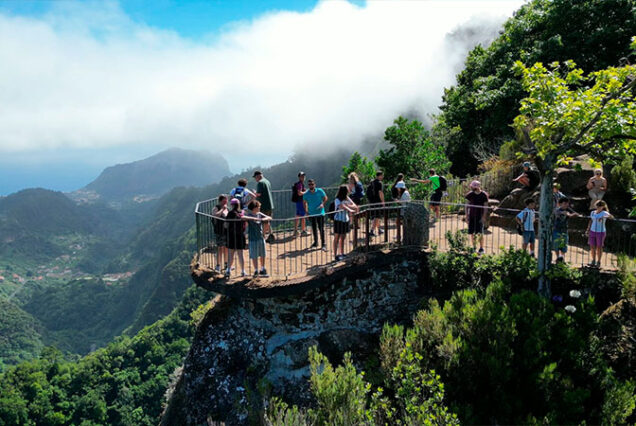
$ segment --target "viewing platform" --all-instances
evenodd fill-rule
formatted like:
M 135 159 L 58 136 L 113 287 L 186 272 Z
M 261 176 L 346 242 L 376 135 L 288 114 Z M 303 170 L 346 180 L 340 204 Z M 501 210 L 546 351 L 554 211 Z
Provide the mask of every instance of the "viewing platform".
M 294 217 L 278 218 L 276 209 L 271 223 L 275 241 L 266 244 L 265 266 L 269 277 L 255 276 L 248 249 L 244 253 L 246 276 L 241 276 L 241 269 L 236 257 L 229 278 L 222 273 L 224 265 L 220 265 L 220 271 L 216 271 L 218 248 L 211 212 L 217 200 L 208 200 L 197 204 L 195 212 L 197 224 L 197 252 L 191 264 L 192 279 L 201 287 L 233 297 L 262 298 L 302 293 L 308 289 L 345 278 L 355 278 L 363 276 L 370 265 L 399 264 L 401 256 L 421 256 L 434 250 L 445 252 L 452 249 L 457 236 L 464 241 L 463 249 L 470 253 L 470 238 L 464 214 L 465 205 L 457 203 L 441 203 L 441 219 L 431 220 L 429 201 L 415 200 L 405 203 L 387 203 L 383 206 L 371 205 L 360 206 L 360 212 L 351 218 L 351 231 L 345 235 L 343 260 L 336 260 L 334 254 L 333 220 L 325 217 L 325 247 L 312 247 L 313 239 L 309 218 L 306 219 L 306 234 L 294 235 Z M 522 249 L 523 237 L 517 233 L 515 218 L 517 211 L 493 214 L 490 206 L 484 233 L 483 255 L 495 255 L 509 248 Z M 607 236 L 600 268 L 604 270 L 616 270 L 618 255 L 624 254 L 632 258 L 636 255 L 636 220 L 616 219 L 607 221 Z M 572 217 L 570 221 L 568 249 L 564 261 L 572 267 L 584 268 L 591 259 L 585 233 L 588 217 Z M 379 221 L 382 234 L 370 235 L 374 218 Z M 326 188 L 331 201 L 334 188 Z

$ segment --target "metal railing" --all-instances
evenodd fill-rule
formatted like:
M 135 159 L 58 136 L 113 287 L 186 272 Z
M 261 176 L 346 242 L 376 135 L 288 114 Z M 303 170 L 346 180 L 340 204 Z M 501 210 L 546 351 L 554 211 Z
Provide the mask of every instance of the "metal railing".
M 408 246 L 431 247 L 444 251 L 449 249 L 447 233 L 467 233 L 468 227 L 464 214 L 465 203 L 440 202 L 440 218 L 436 220 L 429 219 L 431 209 L 428 201 L 415 200 L 407 203 L 388 202 L 383 205 L 361 205 L 358 214 L 351 215 L 349 232 L 343 235 L 342 250 L 338 249 L 338 253 L 350 257 L 360 253 Z M 270 224 L 275 240 L 264 245 L 265 268 L 269 276 L 278 279 L 285 279 L 296 276 L 317 274 L 340 261 L 335 259 L 333 212 L 323 216 L 306 216 L 304 234 L 300 222 L 295 236 L 295 205 L 291 201 L 291 190 L 277 191 L 289 206 L 282 208 L 278 204 Z M 241 277 L 243 270 L 247 276 L 253 276 L 255 271 L 249 253 L 249 243 L 240 221 L 212 217 L 212 211 L 216 200 L 207 200 L 197 204 L 195 212 L 196 222 L 198 264 L 213 269 L 218 268 L 222 274 L 225 270 L 228 252 L 228 242 L 235 246 L 240 234 L 244 240 L 246 249 L 232 250 L 233 262 L 229 277 Z M 474 244 L 476 249 L 483 245 L 484 254 L 496 254 L 507 248 L 522 248 L 523 237 L 517 233 L 515 217 L 518 210 L 508 210 L 509 215 L 493 215 L 490 208 L 481 243 L 477 237 Z M 622 253 L 632 257 L 636 256 L 636 220 L 607 220 L 607 235 L 601 267 L 611 269 L 616 268 L 618 255 Z M 573 266 L 585 266 L 591 259 L 585 233 L 588 219 L 572 217 L 569 223 L 569 242 L 564 261 Z M 331 202 L 335 188 L 324 188 Z M 324 239 L 319 232 L 319 221 L 324 221 Z M 289 217 L 279 217 L 282 211 L 291 212 Z M 312 223 L 316 225 L 316 242 L 314 238 Z M 238 258 L 241 254 L 244 260 L 242 267 Z M 468 236 L 468 244 L 470 248 L 472 238 Z

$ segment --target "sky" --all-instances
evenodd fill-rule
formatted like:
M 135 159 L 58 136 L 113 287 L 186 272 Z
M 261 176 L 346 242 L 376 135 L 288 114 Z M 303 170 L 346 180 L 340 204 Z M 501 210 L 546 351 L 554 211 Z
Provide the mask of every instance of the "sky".
M 32 1 L 0 0 L 0 133 L 0 196 L 32 185 L 67 191 L 85 186 L 106 166 L 141 159 L 173 146 L 219 152 L 227 158 L 233 171 L 285 161 L 296 149 L 324 150 L 343 145 L 352 145 L 379 134 L 401 113 L 415 113 L 422 117 L 437 113 L 444 87 L 452 85 L 468 51 L 477 42 L 494 36 L 501 25 L 523 2 L 518 0 L 388 0 L 366 1 L 327 0 L 229 1 L 160 0 L 108 1 Z

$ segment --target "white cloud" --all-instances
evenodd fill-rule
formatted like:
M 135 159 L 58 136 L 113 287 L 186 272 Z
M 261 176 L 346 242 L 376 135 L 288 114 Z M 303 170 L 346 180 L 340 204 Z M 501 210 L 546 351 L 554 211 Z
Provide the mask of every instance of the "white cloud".
M 197 42 L 131 21 L 116 3 L 63 4 L 41 19 L 0 15 L 0 154 L 71 148 L 106 148 L 116 146 L 175 146 L 203 148 L 228 154 L 251 153 L 252 164 L 265 154 L 286 157 L 296 144 L 342 145 L 382 131 L 398 113 L 414 108 L 423 114 L 435 112 L 444 86 L 451 84 L 469 46 L 448 41 L 447 35 L 463 24 L 479 22 L 492 29 L 521 5 L 522 1 L 425 1 L 371 1 L 363 8 L 341 1 L 324 1 L 309 13 L 275 12 L 252 21 L 232 24 L 220 36 Z

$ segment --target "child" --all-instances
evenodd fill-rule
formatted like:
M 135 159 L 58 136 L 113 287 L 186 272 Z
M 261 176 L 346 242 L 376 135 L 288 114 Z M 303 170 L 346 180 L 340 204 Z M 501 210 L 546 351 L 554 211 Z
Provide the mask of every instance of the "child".
M 553 192 L 554 208 L 558 208 L 559 200 L 565 197 L 565 196 L 560 190 L 560 184 L 554 182 L 553 187 Z
M 593 267 L 600 267 L 605 237 L 606 237 L 606 220 L 615 218 L 608 211 L 607 205 L 604 201 L 600 200 L 595 203 L 595 209 L 590 214 L 590 220 L 587 228 L 586 235 L 588 235 L 588 242 L 591 248 L 591 253 L 592 259 L 588 266 Z
M 524 251 L 529 247 L 531 256 L 534 256 L 534 242 L 536 237 L 535 234 L 534 224 L 535 218 L 535 201 L 531 197 L 525 200 L 526 208 L 519 213 L 516 217 L 517 223 L 523 227 L 523 243 L 522 247 Z
M 248 211 L 243 219 L 248 221 L 248 241 L 249 255 L 254 267 L 254 277 L 260 276 L 267 277 L 268 275 L 265 265 L 266 250 L 265 241 L 263 230 L 263 221 L 268 221 L 272 218 L 260 212 L 261 204 L 259 201 L 253 200 L 247 205 Z M 258 269 L 258 261 L 260 258 L 261 270 Z
M 229 250 L 228 261 L 228 265 L 225 273 L 226 277 L 229 277 L 231 272 L 235 252 L 237 253 L 241 270 L 241 276 L 244 277 L 246 276 L 243 253 L 246 247 L 244 232 L 244 228 L 243 215 L 241 209 L 240 201 L 233 197 L 230 202 L 230 209 L 226 217 L 227 221 L 227 236 L 228 234 L 227 246 Z
M 561 197 L 558 201 L 558 206 L 554 211 L 553 243 L 553 249 L 556 253 L 557 257 L 557 262 L 563 262 L 568 249 L 568 218 L 581 215 L 574 212 L 569 206 L 569 199 L 566 197 Z
M 346 234 L 349 232 L 349 213 L 355 213 L 358 211 L 358 207 L 348 196 L 349 191 L 347 185 L 341 185 L 336 196 L 334 203 L 336 212 L 334 216 L 334 242 L 333 246 L 334 250 L 335 260 L 338 261 L 344 259 L 344 242 Z M 340 255 L 338 255 L 338 248 L 340 248 Z
M 230 193 L 230 197 L 239 201 L 241 209 L 244 209 L 247 204 L 251 199 L 256 198 L 256 194 L 252 191 L 247 188 L 247 180 L 244 178 L 242 178 L 237 181 L 238 186 L 232 189 Z

